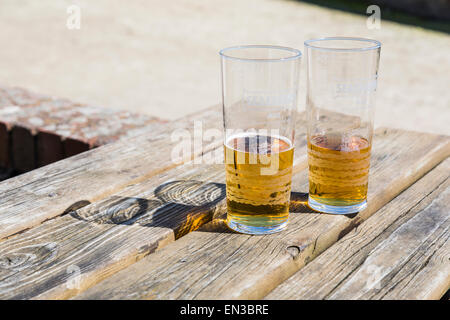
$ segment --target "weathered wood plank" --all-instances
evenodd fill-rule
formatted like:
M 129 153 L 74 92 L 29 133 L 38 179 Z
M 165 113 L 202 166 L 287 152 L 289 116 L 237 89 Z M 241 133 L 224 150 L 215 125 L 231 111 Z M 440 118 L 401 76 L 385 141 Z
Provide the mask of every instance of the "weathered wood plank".
M 277 234 L 266 236 L 251 236 L 229 232 L 223 225 L 223 220 L 218 219 L 189 234 L 159 251 L 143 259 L 77 296 L 78 299 L 213 299 L 258 299 L 263 297 L 277 286 L 388 202 L 424 174 L 449 155 L 450 142 L 448 137 L 422 134 L 391 129 L 378 129 L 374 141 L 369 189 L 369 207 L 354 217 L 319 214 L 311 212 L 305 205 L 307 185 L 307 174 L 305 170 L 294 177 L 290 224 L 286 230 Z
M 360 225 L 318 257 L 272 291 L 265 299 L 375 299 L 379 298 L 400 299 L 439 299 L 446 291 L 450 283 L 450 253 L 449 244 L 450 204 L 449 191 L 450 159 L 447 159 Z
M 0 243 L 0 299 L 67 298 L 86 288 L 172 241 L 177 237 L 211 219 L 216 209 L 216 204 L 225 197 L 224 185 L 220 183 L 224 178 L 224 170 L 199 170 L 197 165 L 187 164 L 156 176 L 149 181 L 128 187 L 118 193 L 103 200 L 57 218 L 53 219 Z M 74 271 L 79 272 L 79 278 L 75 277 Z
M 219 106 L 215 106 L 181 120 L 163 124 L 152 125 L 145 129 L 140 135 L 101 147 L 35 170 L 0 183 L 0 239 L 4 238 L 32 227 L 46 220 L 61 214 L 69 210 L 98 200 L 119 190 L 129 184 L 145 180 L 158 173 L 176 166 L 170 159 L 171 150 L 181 141 L 172 141 L 171 136 L 176 129 L 187 128 L 192 133 L 194 120 L 201 121 L 204 130 L 215 128 L 222 132 L 222 113 Z M 214 141 L 204 143 L 203 150 L 201 144 L 193 142 L 192 155 L 197 155 L 212 149 L 223 143 L 219 136 Z
M 433 299 L 439 299 L 449 287 L 450 281 L 450 201 L 450 192 L 449 183 L 444 187 L 437 191 L 436 198 L 409 221 L 394 231 L 389 238 L 378 245 L 363 264 L 350 279 L 331 295 L 330 299 L 348 299 L 352 298 L 371 299 L 422 299 L 426 298 Z M 357 292 L 362 283 L 368 283 L 362 278 L 366 275 L 372 276 L 370 286 L 363 286 L 361 292 Z
M 98 282 L 189 232 L 210 221 L 215 213 L 225 212 L 225 171 L 222 164 L 196 164 L 195 160 L 155 176 L 151 179 L 128 187 L 113 195 L 65 215 L 53 219 L 0 243 L 0 299 L 61 298 L 68 298 Z M 294 173 L 306 167 L 306 142 L 304 120 L 299 119 L 295 143 L 294 164 Z M 71 285 L 74 281 L 70 270 L 79 270 L 76 288 Z M 223 147 L 211 151 L 223 161 Z M 24 259 L 32 255 L 34 259 Z

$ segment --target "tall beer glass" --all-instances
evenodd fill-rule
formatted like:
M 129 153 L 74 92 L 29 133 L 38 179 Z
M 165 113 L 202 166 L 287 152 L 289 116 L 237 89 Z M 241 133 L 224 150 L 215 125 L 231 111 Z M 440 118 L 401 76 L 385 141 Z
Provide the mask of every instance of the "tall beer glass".
M 366 207 L 371 147 L 372 143 L 375 96 L 381 43 L 373 39 L 336 37 L 311 40 L 305 42 L 307 65 L 307 94 L 306 105 L 308 120 L 309 197 L 308 202 L 309 206 L 317 211 L 334 214 L 346 214 L 358 212 Z
M 301 54 L 299 50 L 276 46 L 251 45 L 227 48 L 220 51 L 222 72 L 223 113 L 224 127 L 224 144 L 226 175 L 227 203 L 227 223 L 230 228 L 239 232 L 250 234 L 266 234 L 280 231 L 286 226 L 288 221 L 294 146 L 294 127 L 297 102 L 297 95 L 300 61 Z

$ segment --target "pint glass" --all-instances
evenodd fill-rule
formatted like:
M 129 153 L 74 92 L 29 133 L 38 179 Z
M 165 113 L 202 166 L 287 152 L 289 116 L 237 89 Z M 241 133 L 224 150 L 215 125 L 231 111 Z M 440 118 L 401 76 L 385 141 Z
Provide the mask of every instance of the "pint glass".
M 346 214 L 358 212 L 366 207 L 371 147 L 372 143 L 374 109 L 380 51 L 381 45 L 378 41 L 369 39 L 336 37 L 311 40 L 305 42 L 307 65 L 307 91 L 306 106 L 308 121 L 307 133 L 308 137 L 309 193 L 308 203 L 311 208 L 321 212 L 335 214 Z
M 224 146 L 226 177 L 227 209 L 227 223 L 230 228 L 239 232 L 250 234 L 266 234 L 280 231 L 286 226 L 288 221 L 294 147 L 294 130 L 300 62 L 301 54 L 299 50 L 284 47 L 255 45 L 226 48 L 220 51 L 222 72 L 223 113 L 224 127 Z

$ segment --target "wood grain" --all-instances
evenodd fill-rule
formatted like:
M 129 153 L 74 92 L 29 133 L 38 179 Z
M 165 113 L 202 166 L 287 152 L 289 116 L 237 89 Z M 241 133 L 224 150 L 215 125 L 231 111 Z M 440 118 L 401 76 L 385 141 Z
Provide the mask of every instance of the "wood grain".
M 193 230 L 210 221 L 214 215 L 225 212 L 225 172 L 223 164 L 198 164 L 194 160 L 188 163 L 155 176 L 151 179 L 132 185 L 100 201 L 85 206 L 60 217 L 53 219 L 0 243 L 0 299 L 54 299 L 69 298 Z M 303 120 L 299 119 L 299 129 L 295 140 L 294 173 L 306 167 L 306 140 Z M 223 147 L 210 151 L 214 154 L 218 151 L 218 160 L 223 161 Z M 79 272 L 79 276 L 74 280 L 73 270 Z M 71 286 L 75 280 L 77 286 Z
M 7 237 L 32 227 L 46 220 L 100 199 L 119 190 L 129 184 L 145 180 L 153 175 L 177 166 L 170 159 L 171 149 L 180 143 L 179 139 L 172 141 L 172 133 L 177 129 L 192 128 L 194 120 L 201 121 L 204 130 L 215 128 L 222 132 L 222 114 L 219 106 L 215 106 L 181 120 L 163 124 L 151 124 L 137 136 L 106 145 L 101 147 L 35 170 L 0 183 L 0 239 Z M 203 149 L 200 144 L 195 144 L 192 148 L 192 155 L 198 155 L 214 148 L 222 143 L 221 136 L 216 139 L 203 144 Z M 183 159 L 184 163 L 191 159 Z
M 444 187 L 436 190 L 435 199 L 412 218 L 399 227 L 384 241 L 375 247 L 368 258 L 355 274 L 331 295 L 329 299 L 356 299 L 439 299 L 449 287 L 450 281 L 450 199 L 450 190 L 448 182 Z M 365 275 L 370 276 L 368 284 Z
M 66 298 L 71 296 L 145 256 L 211 219 L 218 207 L 218 202 L 225 198 L 225 186 L 221 182 L 224 178 L 223 168 L 200 170 L 198 166 L 190 163 L 156 176 L 152 180 L 128 187 L 116 194 L 96 203 L 51 220 L 0 243 L 0 299 Z M 79 277 L 74 278 L 74 270 L 78 272 Z
M 439 299 L 446 291 L 450 284 L 450 250 L 449 246 L 450 202 L 449 189 L 450 159 L 447 159 L 360 225 L 318 257 L 272 291 L 265 299 L 375 299 L 379 298 L 398 299 Z
M 234 233 L 224 227 L 223 220 L 217 219 L 125 269 L 79 295 L 76 299 L 260 299 L 314 258 L 365 220 L 449 155 L 449 138 L 445 137 L 390 129 L 379 129 L 376 134 L 374 140 L 369 188 L 369 204 L 367 209 L 354 216 L 339 216 L 314 213 L 305 206 L 307 183 L 307 172 L 303 171 L 294 177 L 290 222 L 286 230 L 277 234 L 265 236 L 251 236 Z

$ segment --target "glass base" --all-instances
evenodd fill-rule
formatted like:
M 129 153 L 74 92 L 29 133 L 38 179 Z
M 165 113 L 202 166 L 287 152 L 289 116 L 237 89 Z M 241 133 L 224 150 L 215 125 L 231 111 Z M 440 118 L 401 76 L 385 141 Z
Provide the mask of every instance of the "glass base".
M 335 206 L 323 204 L 318 202 L 310 197 L 308 199 L 308 206 L 313 209 L 320 212 L 324 213 L 333 214 L 349 214 L 356 213 L 360 211 L 361 211 L 367 207 L 367 202 L 366 200 L 358 204 L 347 206 Z
M 235 231 L 246 234 L 255 235 L 260 235 L 271 234 L 279 232 L 286 228 L 287 224 L 288 224 L 288 220 L 284 221 L 283 223 L 271 226 L 262 226 L 260 227 L 247 225 L 237 222 L 233 220 L 227 220 L 227 224 L 229 228 Z

